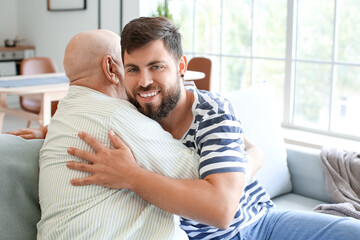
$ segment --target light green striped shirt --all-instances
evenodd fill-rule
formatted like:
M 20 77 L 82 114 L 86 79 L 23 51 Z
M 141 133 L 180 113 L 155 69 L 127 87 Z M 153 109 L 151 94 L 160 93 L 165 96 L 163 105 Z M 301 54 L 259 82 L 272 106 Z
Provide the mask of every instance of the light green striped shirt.
M 88 176 L 87 173 L 71 170 L 66 167 L 66 162 L 72 160 L 83 162 L 85 161 L 67 154 L 66 150 L 70 146 L 90 151 L 90 147 L 77 136 L 79 131 L 85 131 L 94 136 L 104 144 L 110 146 L 108 135 L 110 129 L 120 136 L 132 150 L 137 161 L 140 166 L 154 172 L 174 178 L 199 178 L 198 168 L 199 158 L 197 154 L 192 152 L 179 141 L 173 138 L 169 133 L 164 131 L 158 123 L 139 113 L 135 107 L 126 101 L 112 98 L 89 88 L 78 86 L 70 86 L 67 96 L 59 102 L 59 108 L 49 124 L 47 136 L 40 152 L 40 163 L 39 194 L 42 216 L 38 226 L 38 239 L 152 239 L 156 240 L 165 239 L 187 239 L 186 234 L 180 229 L 178 217 L 173 215 L 150 204 L 129 190 L 117 190 L 94 185 L 75 187 L 70 184 L 70 179 Z

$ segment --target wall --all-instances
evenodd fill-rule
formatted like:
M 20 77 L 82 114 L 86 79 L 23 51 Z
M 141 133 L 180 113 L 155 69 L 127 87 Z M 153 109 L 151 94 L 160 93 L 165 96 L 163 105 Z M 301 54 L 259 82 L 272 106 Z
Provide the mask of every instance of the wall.
M 121 16 L 120 11 L 121 13 L 121 5 L 119 0 L 102 0 L 100 10 L 101 8 L 101 13 L 100 28 L 104 29 L 108 29 L 120 34 L 121 30 L 120 28 Z
M 40 0 L 18 0 L 18 31 L 28 44 L 36 46 L 36 56 L 45 56 L 53 58 L 57 63 L 61 71 L 63 70 L 62 65 L 63 56 L 66 45 L 72 36 L 79 32 L 98 28 L 98 14 L 97 1 L 91 0 L 87 0 L 87 9 L 83 11 L 77 11 L 55 12 L 47 11 L 46 1 Z
M 0 0 L 0 47 L 3 43 L 5 38 L 13 38 L 17 36 L 26 40 L 21 44 L 26 45 L 34 45 L 36 48 L 36 55 L 50 57 L 56 61 L 60 70 L 63 71 L 62 63 L 64 51 L 67 43 L 75 34 L 79 32 L 98 28 L 98 15 L 99 11 L 98 4 L 98 0 L 87 0 L 87 9 L 82 11 L 72 11 L 52 12 L 47 10 L 46 0 Z M 101 28 L 106 28 L 120 34 L 120 0 L 101 0 Z M 123 0 L 123 25 L 132 19 L 139 16 L 140 0 Z
M 18 35 L 17 28 L 17 1 L 15 0 L 0 0 L 0 46 L 4 46 L 4 40 L 8 38 L 13 39 Z
M 123 0 L 123 26 L 125 26 L 131 20 L 140 16 L 140 2 L 143 0 Z

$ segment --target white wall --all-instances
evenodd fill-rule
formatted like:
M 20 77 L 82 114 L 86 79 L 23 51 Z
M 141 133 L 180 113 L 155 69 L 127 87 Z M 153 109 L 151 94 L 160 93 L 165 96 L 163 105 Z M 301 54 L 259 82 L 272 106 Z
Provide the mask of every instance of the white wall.
M 50 57 L 56 61 L 60 70 L 63 71 L 62 65 L 64 50 L 70 38 L 79 32 L 98 28 L 98 0 L 87 0 L 87 9 L 80 11 L 74 11 L 52 12 L 47 10 L 46 0 L 0 0 L 0 46 L 2 46 L 5 38 L 14 38 L 17 36 L 26 40 L 22 45 L 34 45 L 36 48 L 36 56 L 45 56 Z M 101 28 L 109 29 L 119 34 L 120 32 L 120 0 L 101 0 Z M 132 19 L 140 16 L 139 0 L 123 0 L 123 25 Z
M 100 21 L 102 30 L 103 29 L 108 29 L 118 34 L 120 34 L 120 20 L 121 22 L 120 5 L 121 5 L 119 0 L 102 0 L 101 3 L 101 21 Z
M 98 28 L 98 14 L 97 1 L 91 0 L 87 0 L 87 9 L 82 11 L 75 11 L 55 12 L 47 10 L 46 1 L 40 0 L 18 0 L 18 31 L 21 37 L 25 38 L 27 43 L 36 47 L 36 56 L 45 56 L 53 58 L 57 63 L 60 70 L 63 70 L 62 65 L 63 56 L 66 45 L 72 36 L 79 32 Z
M 140 16 L 140 1 L 142 0 L 123 0 L 123 26 L 127 24 L 131 20 Z
M 4 40 L 8 38 L 10 39 L 14 39 L 18 34 L 17 29 L 17 1 L 15 0 L 0 0 L 0 46 L 4 46 Z

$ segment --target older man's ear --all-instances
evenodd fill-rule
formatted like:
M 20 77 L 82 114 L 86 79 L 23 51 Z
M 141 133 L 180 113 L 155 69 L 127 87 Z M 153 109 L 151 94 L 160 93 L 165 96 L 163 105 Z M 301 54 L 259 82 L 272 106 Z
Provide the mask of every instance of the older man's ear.
M 119 78 L 122 77 L 115 73 L 118 72 L 116 64 L 110 55 L 107 55 L 103 57 L 102 62 L 102 68 L 105 75 L 107 79 L 111 81 L 114 84 L 118 84 L 120 80 Z

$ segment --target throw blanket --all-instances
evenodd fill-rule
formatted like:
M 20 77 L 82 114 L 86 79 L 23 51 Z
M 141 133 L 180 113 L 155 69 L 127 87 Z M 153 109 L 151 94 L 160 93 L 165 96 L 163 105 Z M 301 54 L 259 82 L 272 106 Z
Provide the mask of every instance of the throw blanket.
M 355 152 L 345 152 L 338 149 L 327 149 L 323 148 L 320 154 L 321 159 L 324 170 L 325 179 L 329 195 L 335 204 L 321 204 L 314 209 L 314 211 L 341 216 L 349 216 L 360 220 L 360 154 Z

